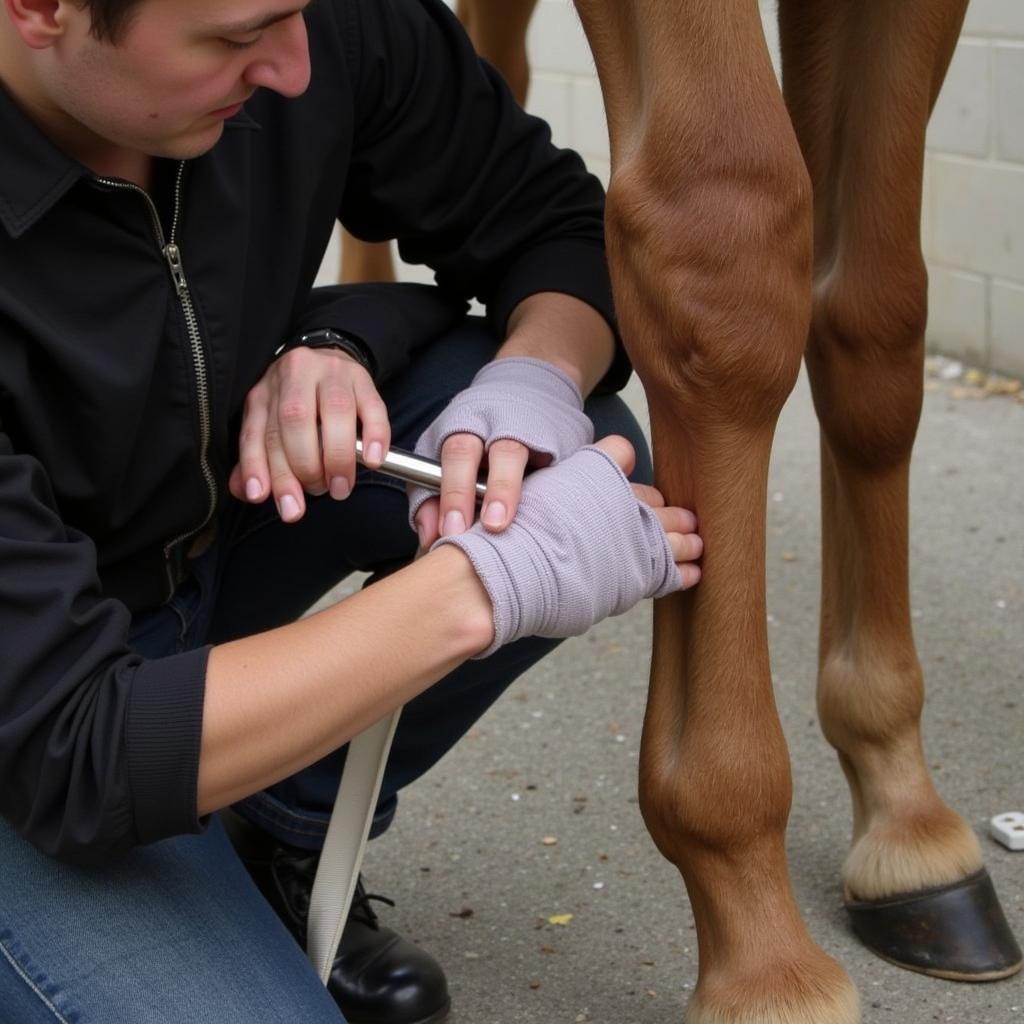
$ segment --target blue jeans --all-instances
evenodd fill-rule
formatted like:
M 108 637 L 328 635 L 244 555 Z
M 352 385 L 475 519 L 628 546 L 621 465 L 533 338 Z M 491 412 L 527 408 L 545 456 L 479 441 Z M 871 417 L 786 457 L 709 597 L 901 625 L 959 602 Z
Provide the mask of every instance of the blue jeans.
M 159 1024 L 338 1022 L 341 1016 L 302 953 L 253 886 L 215 818 L 204 835 L 173 838 L 132 852 L 126 859 L 101 870 L 71 867 L 43 856 L 0 821 L 0 1022 L 14 1024 Z M 230 502 L 218 521 L 214 542 L 191 566 L 192 574 L 167 605 L 134 618 L 129 642 L 148 658 L 251 634 L 290 622 L 353 570 L 385 575 L 412 559 L 417 541 L 408 524 L 404 484 L 362 469 L 351 497 L 344 502 L 312 498 L 300 524 L 282 525 L 271 503 L 256 507 Z M 436 763 L 518 676 L 556 646 L 558 641 L 529 638 L 507 646 L 485 661 L 468 661 L 404 708 L 381 790 L 374 835 L 386 828 L 395 812 L 398 791 Z M 440 341 L 420 351 L 412 367 L 382 389 L 397 447 L 412 448 L 420 433 L 493 354 L 497 344 L 481 321 L 471 318 Z M 312 850 L 321 847 L 344 759 L 343 750 L 235 806 L 243 816 L 283 840 Z M 586 404 L 598 435 L 624 433 L 638 450 L 636 479 L 650 480 L 650 462 L 640 428 L 619 398 L 600 395 Z

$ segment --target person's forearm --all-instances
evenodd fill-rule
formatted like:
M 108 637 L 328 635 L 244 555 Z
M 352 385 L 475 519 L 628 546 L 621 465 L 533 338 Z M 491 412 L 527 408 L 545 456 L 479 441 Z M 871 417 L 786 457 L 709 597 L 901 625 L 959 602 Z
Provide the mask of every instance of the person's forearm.
M 563 293 L 545 292 L 529 296 L 516 307 L 509 319 L 507 339 L 498 353 L 498 357 L 525 356 L 546 360 L 569 374 L 586 397 L 610 368 L 614 354 L 614 336 L 605 318 L 587 303 Z
M 487 648 L 495 634 L 490 599 L 465 555 L 449 546 L 432 553 L 327 610 L 284 627 L 213 648 L 207 673 L 198 784 L 198 808 L 201 815 L 225 806 L 310 765 L 434 683 L 471 656 Z

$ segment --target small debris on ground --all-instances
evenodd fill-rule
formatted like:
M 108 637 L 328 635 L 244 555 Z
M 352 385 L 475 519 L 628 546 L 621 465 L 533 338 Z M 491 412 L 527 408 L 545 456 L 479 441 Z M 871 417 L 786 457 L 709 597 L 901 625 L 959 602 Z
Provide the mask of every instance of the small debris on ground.
M 1024 384 L 1021 380 L 987 372 L 975 367 L 967 367 L 959 360 L 940 355 L 933 355 L 925 360 L 926 390 L 933 391 L 942 388 L 942 384 L 949 385 L 948 392 L 953 399 L 985 399 L 995 396 L 1011 397 L 1020 402 L 1024 402 Z

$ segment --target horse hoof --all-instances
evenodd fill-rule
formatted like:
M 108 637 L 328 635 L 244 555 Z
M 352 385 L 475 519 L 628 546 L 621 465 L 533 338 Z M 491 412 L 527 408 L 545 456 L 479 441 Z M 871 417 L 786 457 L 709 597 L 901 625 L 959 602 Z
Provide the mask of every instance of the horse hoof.
M 975 982 L 998 980 L 1015 974 L 1022 968 L 1022 952 L 1007 922 L 988 872 L 983 869 L 953 884 L 875 900 L 846 902 L 853 931 L 863 944 L 882 958 L 898 966 L 921 973 L 954 981 Z

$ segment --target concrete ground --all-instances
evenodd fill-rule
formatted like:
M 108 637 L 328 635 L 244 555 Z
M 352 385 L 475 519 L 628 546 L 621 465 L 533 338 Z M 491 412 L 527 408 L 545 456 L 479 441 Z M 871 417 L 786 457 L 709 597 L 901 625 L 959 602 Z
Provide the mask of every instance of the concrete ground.
M 521 681 L 432 773 L 405 792 L 395 828 L 370 846 L 364 866 L 369 885 L 397 899 L 384 918 L 433 952 L 446 967 L 453 998 L 452 1024 L 678 1024 L 696 978 L 697 954 L 692 918 L 678 875 L 653 848 L 637 811 L 636 774 L 649 659 L 649 604 L 569 642 Z M 960 390 L 936 381 L 929 384 L 913 475 L 912 583 L 914 626 L 929 688 L 926 722 L 926 753 L 941 791 L 977 830 L 1008 917 L 1024 940 L 1024 852 L 1010 853 L 986 837 L 989 817 L 1024 805 L 1024 403 L 1006 396 L 973 401 Z M 846 928 L 838 876 L 850 829 L 849 799 L 840 771 L 816 724 L 813 688 L 818 599 L 819 539 L 817 438 L 806 381 L 802 381 L 782 417 L 771 471 L 768 538 L 768 626 L 777 697 L 794 764 L 795 792 L 788 839 L 795 892 L 814 937 L 846 966 L 861 992 L 864 1024 L 1024 1024 L 1024 979 L 967 987 L 908 973 L 876 959 L 859 946 Z

